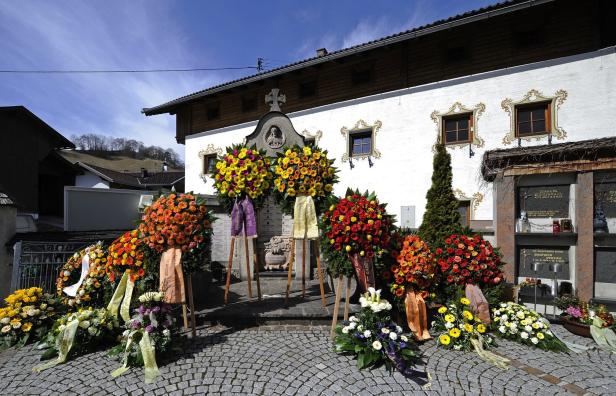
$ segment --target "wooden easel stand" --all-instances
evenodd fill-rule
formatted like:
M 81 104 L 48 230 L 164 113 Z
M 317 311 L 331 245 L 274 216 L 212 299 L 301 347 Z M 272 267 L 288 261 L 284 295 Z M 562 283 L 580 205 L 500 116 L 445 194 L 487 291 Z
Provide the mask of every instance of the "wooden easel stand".
M 319 278 L 321 299 L 323 308 L 326 306 L 324 284 L 324 280 L 321 265 L 320 250 L 318 238 L 314 240 L 315 245 L 316 255 L 317 270 Z M 291 255 L 288 266 L 288 272 L 285 302 L 288 305 L 292 276 L 293 267 L 295 262 L 295 238 L 292 238 L 291 247 Z M 306 238 L 302 238 L 302 298 L 305 298 L 305 293 L 306 289 L 305 284 L 306 254 Z

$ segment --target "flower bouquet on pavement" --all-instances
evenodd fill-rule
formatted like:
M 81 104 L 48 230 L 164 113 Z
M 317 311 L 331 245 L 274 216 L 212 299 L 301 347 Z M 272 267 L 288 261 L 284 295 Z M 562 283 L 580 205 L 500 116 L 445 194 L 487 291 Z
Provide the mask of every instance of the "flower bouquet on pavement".
M 436 319 L 432 324 L 432 329 L 439 333 L 436 341 L 438 346 L 448 349 L 468 351 L 475 350 L 481 358 L 501 368 L 507 368 L 509 361 L 486 350 L 494 345 L 494 338 L 488 333 L 489 327 L 484 324 L 479 317 L 473 314 L 470 309 L 470 300 L 465 297 L 458 297 L 438 309 L 438 314 Z
M 113 378 L 121 375 L 132 366 L 143 366 L 145 370 L 145 383 L 152 383 L 159 373 L 156 361 L 156 354 L 162 354 L 169 348 L 175 328 L 175 321 L 171 314 L 171 306 L 164 302 L 164 292 L 146 292 L 138 298 L 140 305 L 134 310 L 134 314 L 130 321 L 126 323 L 126 329 L 122 335 L 122 342 L 110 352 L 111 356 L 124 353 L 121 367 L 117 369 L 112 373 Z
M 383 278 L 390 283 L 390 290 L 397 300 L 404 303 L 408 326 L 418 340 L 424 340 L 432 338 L 428 331 L 426 299 L 430 294 L 435 286 L 436 262 L 427 244 L 417 235 L 408 235 L 403 237 L 401 249 L 392 253 L 397 262 L 383 272 Z
M 87 247 L 76 253 L 61 267 L 56 282 L 57 295 L 61 298 L 61 302 L 65 305 L 71 307 L 85 306 L 100 307 L 104 305 L 104 291 L 107 284 L 105 274 L 105 268 L 107 257 L 107 253 L 101 241 L 98 243 Z
M 428 375 L 413 368 L 420 359 L 418 350 L 411 337 L 403 333 L 403 329 L 392 321 L 389 313 L 392 307 L 390 303 L 380 297 L 380 290 L 376 291 L 372 288 L 360 298 L 361 309 L 357 316 L 351 316 L 348 323 L 337 326 L 334 342 L 337 353 L 356 355 L 358 368 L 376 367 L 384 364 L 390 371 L 394 369 L 411 379 L 422 385 L 427 383 Z
M 550 351 L 561 352 L 567 351 L 567 348 L 563 342 L 556 338 L 550 329 L 549 321 L 534 311 L 522 305 L 511 302 L 501 303 L 497 308 L 493 309 L 493 320 L 492 327 L 496 335 L 519 343 Z
M 41 288 L 35 287 L 17 290 L 4 299 L 7 306 L 0 308 L 0 350 L 15 345 L 22 346 L 31 341 L 42 339 L 53 323 L 53 319 L 57 313 L 57 298 L 48 294 L 44 294 Z
M 119 332 L 119 323 L 116 317 L 104 308 L 81 308 L 76 312 L 68 313 L 56 320 L 51 330 L 47 335 L 46 344 L 49 348 L 43 355 L 43 359 L 52 357 L 57 355 L 56 359 L 41 365 L 34 368 L 34 371 L 39 372 L 65 362 L 68 359 L 69 353 L 76 353 L 81 354 L 95 349 L 114 340 Z

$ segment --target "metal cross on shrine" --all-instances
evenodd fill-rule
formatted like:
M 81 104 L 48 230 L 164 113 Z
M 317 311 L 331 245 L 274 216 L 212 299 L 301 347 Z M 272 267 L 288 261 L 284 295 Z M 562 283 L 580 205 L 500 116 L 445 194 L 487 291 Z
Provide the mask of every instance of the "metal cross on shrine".
M 270 111 L 281 111 L 280 105 L 286 103 L 286 95 L 278 93 L 281 91 L 277 88 L 273 88 L 265 97 L 265 102 L 270 105 Z

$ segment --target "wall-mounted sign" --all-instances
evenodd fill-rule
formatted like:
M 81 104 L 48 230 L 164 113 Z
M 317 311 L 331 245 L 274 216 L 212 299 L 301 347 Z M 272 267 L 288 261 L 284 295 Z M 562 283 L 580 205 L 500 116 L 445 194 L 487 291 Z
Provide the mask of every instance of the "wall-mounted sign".
M 555 186 L 519 187 L 518 194 L 519 210 L 525 210 L 529 218 L 569 218 L 569 185 L 559 185 Z
M 569 259 L 569 247 L 565 248 L 520 248 L 518 268 L 518 277 L 554 278 L 554 272 L 550 271 L 550 264 L 561 264 L 561 271 L 556 273 L 556 278 L 565 280 L 570 278 Z M 536 274 L 532 269 L 532 263 L 538 263 L 538 270 Z
M 596 202 L 601 203 L 606 217 L 611 218 L 616 218 L 616 183 L 599 183 L 595 185 L 595 194 Z

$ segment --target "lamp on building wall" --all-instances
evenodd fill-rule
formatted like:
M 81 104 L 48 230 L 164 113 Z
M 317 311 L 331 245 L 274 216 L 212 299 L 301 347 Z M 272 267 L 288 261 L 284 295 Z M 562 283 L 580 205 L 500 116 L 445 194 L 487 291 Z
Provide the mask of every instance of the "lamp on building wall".
M 472 158 L 475 154 L 475 153 L 472 149 L 472 145 L 473 144 L 469 143 L 469 158 Z
M 353 158 L 349 158 L 349 163 L 351 171 L 354 167 L 354 165 L 352 159 Z
M 371 159 L 371 156 L 368 156 L 368 159 L 369 167 L 373 167 L 374 164 Z
M 203 184 L 207 184 L 207 175 L 205 174 L 200 174 L 200 176 L 202 180 L 205 183 Z

